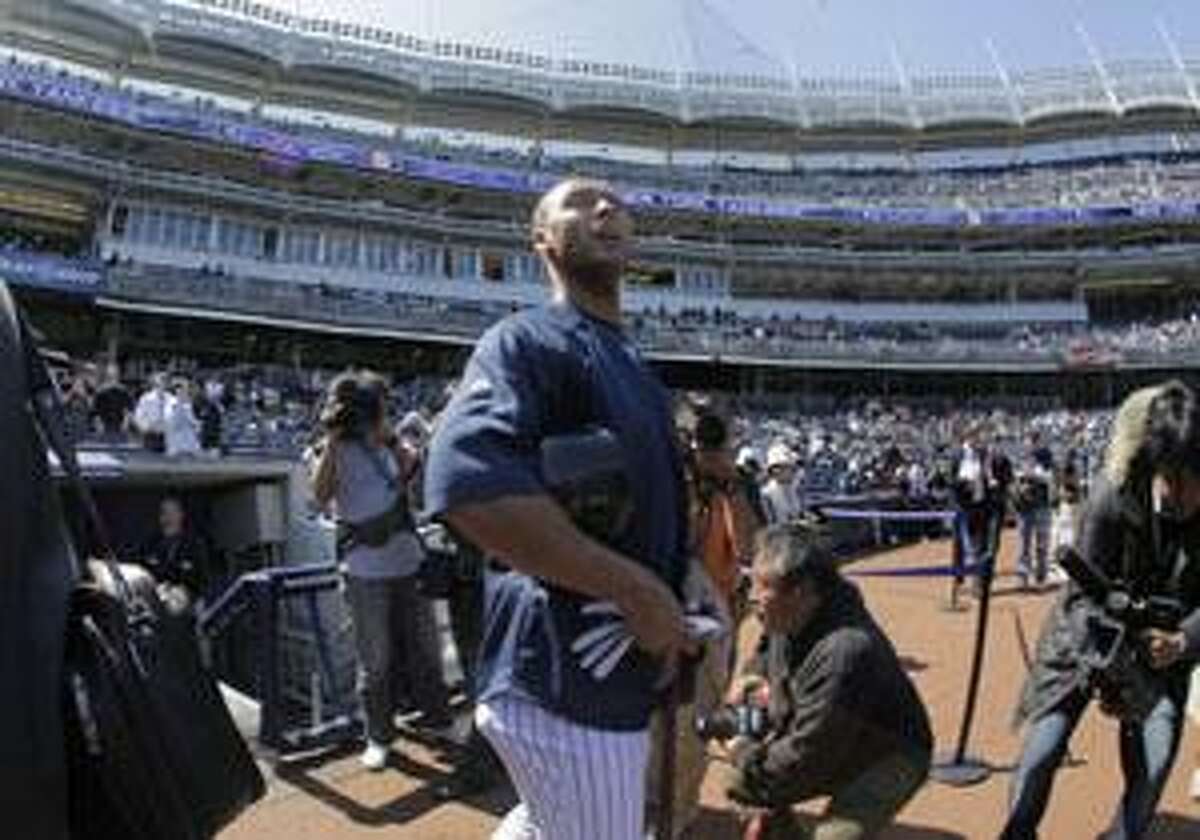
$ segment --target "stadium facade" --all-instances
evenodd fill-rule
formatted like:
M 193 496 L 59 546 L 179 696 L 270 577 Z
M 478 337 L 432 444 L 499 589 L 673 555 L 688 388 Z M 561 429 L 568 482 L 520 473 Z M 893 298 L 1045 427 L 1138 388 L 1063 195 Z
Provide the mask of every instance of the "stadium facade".
M 27 289 L 78 300 L 99 334 L 137 340 L 139 323 L 222 321 L 261 328 L 462 348 L 498 315 L 541 298 L 544 278 L 526 243 L 526 219 L 538 192 L 567 173 L 596 174 L 613 180 L 639 215 L 638 263 L 625 304 L 646 350 L 689 380 L 696 366 L 752 371 L 730 377 L 732 387 L 762 387 L 869 367 L 915 377 L 958 371 L 1054 377 L 1066 367 L 1112 377 L 1187 368 L 1196 360 L 1190 348 L 1095 347 L 1088 332 L 1098 322 L 1175 314 L 1189 304 L 1200 255 L 1200 61 L 1187 56 L 1160 19 L 1161 54 L 1107 63 L 1081 26 L 1086 64 L 1065 69 L 1007 68 L 995 53 L 988 73 L 911 74 L 897 61 L 891 78 L 805 76 L 749 42 L 708 3 L 670 3 L 686 49 L 657 66 L 511 44 L 446 41 L 380 20 L 338 20 L 242 0 L 14 0 L 0 5 L 0 31 L 11 59 L 0 71 L 0 208 L 12 238 L 0 266 Z M 704 39 L 722 40 L 731 58 L 705 65 Z M 1018 330 L 1049 331 L 1052 341 L 1014 343 Z

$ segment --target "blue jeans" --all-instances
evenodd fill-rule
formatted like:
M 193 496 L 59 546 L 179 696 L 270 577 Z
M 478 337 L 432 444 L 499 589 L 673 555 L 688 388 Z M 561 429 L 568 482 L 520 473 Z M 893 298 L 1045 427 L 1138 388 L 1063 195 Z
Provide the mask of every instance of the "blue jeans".
M 1106 840 L 1135 840 L 1143 836 L 1151 823 L 1178 749 L 1184 718 L 1182 703 L 1170 696 L 1164 696 L 1144 721 L 1120 724 L 1120 753 L 1125 785 L 1123 797 L 1109 828 L 1102 836 Z M 1081 690 L 1077 690 L 1064 699 L 1056 709 L 1034 722 L 1029 729 L 1022 754 L 1011 784 L 1009 817 L 1000 840 L 1036 840 L 1038 825 L 1048 804 L 1054 776 L 1065 754 L 1070 738 L 1091 699 Z
M 1033 577 L 1039 583 L 1044 582 L 1047 576 L 1049 543 L 1051 523 L 1051 511 L 1049 507 L 1040 507 L 1019 514 L 1020 554 L 1018 564 L 1018 574 L 1023 578 Z M 1031 565 L 1031 549 L 1036 548 L 1036 565 Z
M 965 567 L 974 565 L 986 558 L 993 559 L 999 546 L 998 518 L 989 510 L 982 506 L 957 510 L 954 521 L 955 537 L 952 556 L 953 572 L 955 584 L 961 584 L 966 573 Z
M 388 745 L 395 737 L 394 717 L 402 694 L 408 693 L 430 722 L 440 721 L 448 717 L 449 699 L 443 676 L 435 625 L 429 601 L 417 593 L 415 577 L 374 579 L 346 576 L 346 595 L 352 618 L 359 666 L 358 689 L 363 705 L 367 738 Z

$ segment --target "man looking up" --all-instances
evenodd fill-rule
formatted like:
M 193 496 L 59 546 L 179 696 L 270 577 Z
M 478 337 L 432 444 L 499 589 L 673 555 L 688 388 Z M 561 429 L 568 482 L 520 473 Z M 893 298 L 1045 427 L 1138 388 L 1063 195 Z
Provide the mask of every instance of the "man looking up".
M 675 444 L 667 394 L 621 329 L 620 280 L 633 244 L 633 222 L 621 199 L 603 182 L 570 178 L 541 197 L 532 219 L 533 247 L 546 265 L 552 287 L 551 303 L 507 317 L 482 337 L 432 440 L 425 483 L 426 509 L 493 559 L 485 581 L 485 630 L 479 655 L 477 724 L 503 761 L 522 800 L 496 831 L 495 838 L 542 837 L 558 840 L 641 840 L 648 722 L 659 686 L 688 646 L 678 594 L 685 572 L 686 522 L 681 463 Z M 540 473 L 540 446 L 546 438 L 598 426 L 612 431 L 629 467 L 633 514 L 609 545 L 587 537 L 552 498 Z

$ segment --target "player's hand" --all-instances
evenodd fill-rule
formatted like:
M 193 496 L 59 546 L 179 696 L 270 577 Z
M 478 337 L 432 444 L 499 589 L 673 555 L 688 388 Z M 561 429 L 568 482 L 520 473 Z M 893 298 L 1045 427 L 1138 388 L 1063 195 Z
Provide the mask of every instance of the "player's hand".
M 659 579 L 648 571 L 638 568 L 636 572 L 637 579 L 629 582 L 622 590 L 622 595 L 617 604 L 639 648 L 651 655 L 663 659 L 668 666 L 672 666 L 679 655 L 694 653 L 696 644 L 688 638 L 681 605 L 669 588 Z
M 1182 656 L 1186 646 L 1186 640 L 1182 632 L 1173 632 L 1156 629 L 1149 629 L 1142 634 L 1142 638 L 1146 645 L 1150 658 L 1152 666 L 1157 669 L 1165 669 L 1176 663 Z
M 749 674 L 733 679 L 723 701 L 728 705 L 742 704 L 748 693 L 755 695 L 765 691 L 768 687 L 768 681 L 763 677 L 756 674 Z

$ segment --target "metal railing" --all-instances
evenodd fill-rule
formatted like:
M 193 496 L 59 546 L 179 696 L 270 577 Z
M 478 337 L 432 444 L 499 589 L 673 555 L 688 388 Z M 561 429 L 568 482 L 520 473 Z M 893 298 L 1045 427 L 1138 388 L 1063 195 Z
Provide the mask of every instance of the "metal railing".
M 735 363 L 765 363 L 800 366 L 814 363 L 840 367 L 897 366 L 913 369 L 1058 369 L 1065 366 L 1146 367 L 1176 368 L 1200 363 L 1200 339 L 1159 346 L 1125 346 L 1090 357 L 1081 352 L 1072 357 L 1072 339 L 1066 335 L 1049 337 L 1042 346 L 1024 346 L 1002 339 L 971 339 L 889 340 L 866 337 L 806 338 L 781 331 L 758 333 L 741 325 L 719 326 L 631 317 L 630 333 L 651 358 L 700 361 L 720 359 Z M 469 345 L 504 314 L 505 308 L 481 306 L 481 302 L 390 293 L 359 296 L 345 291 L 331 295 L 317 288 L 261 279 L 204 276 L 163 266 L 112 270 L 107 295 L 134 303 L 158 304 L 278 319 L 286 322 L 375 329 L 400 338 Z

